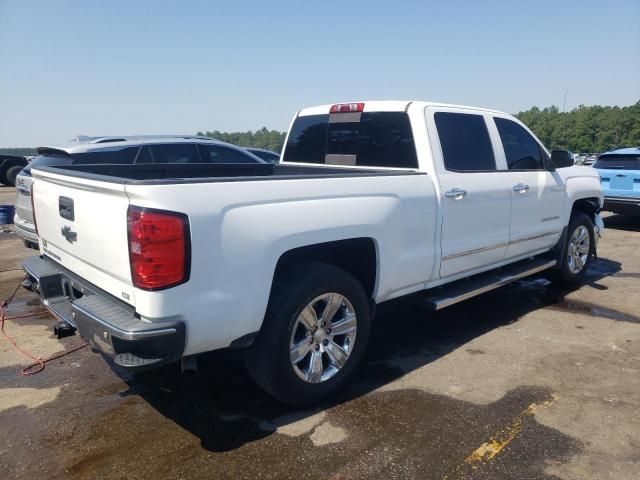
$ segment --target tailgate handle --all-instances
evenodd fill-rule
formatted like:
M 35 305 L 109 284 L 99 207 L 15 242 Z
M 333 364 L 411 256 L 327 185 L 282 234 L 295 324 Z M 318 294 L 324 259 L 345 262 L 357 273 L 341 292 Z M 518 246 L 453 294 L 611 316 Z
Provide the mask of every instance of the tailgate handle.
M 59 213 L 61 217 L 74 222 L 74 202 L 72 198 L 60 196 L 59 199 Z

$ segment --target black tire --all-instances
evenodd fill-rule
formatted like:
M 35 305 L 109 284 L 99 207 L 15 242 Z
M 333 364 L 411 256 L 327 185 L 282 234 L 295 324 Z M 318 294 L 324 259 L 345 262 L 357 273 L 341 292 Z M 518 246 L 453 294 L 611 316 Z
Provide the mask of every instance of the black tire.
M 361 284 L 349 273 L 332 265 L 315 262 L 309 262 L 293 266 L 275 279 L 262 328 L 254 343 L 246 352 L 245 363 L 250 376 L 266 392 L 280 401 L 294 406 L 305 407 L 319 404 L 335 397 L 351 379 L 363 360 L 369 337 L 371 318 L 370 308 L 367 296 Z M 301 379 L 295 372 L 290 359 L 290 343 L 298 315 L 311 302 L 319 296 L 331 292 L 340 294 L 350 302 L 355 312 L 357 320 L 357 331 L 352 350 L 343 366 L 330 378 L 319 383 L 309 383 Z
M 550 272 L 549 278 L 553 281 L 565 285 L 576 285 L 582 280 L 586 273 L 594 256 L 595 248 L 595 239 L 594 226 L 590 217 L 584 212 L 577 211 L 572 214 L 567 230 L 566 236 L 559 259 L 559 267 Z M 572 271 L 569 250 L 572 236 L 581 226 L 587 229 L 589 237 L 589 249 L 586 260 L 579 272 Z
M 22 166 L 17 165 L 9 168 L 4 176 L 5 184 L 9 186 L 15 186 L 17 176 L 24 167 Z

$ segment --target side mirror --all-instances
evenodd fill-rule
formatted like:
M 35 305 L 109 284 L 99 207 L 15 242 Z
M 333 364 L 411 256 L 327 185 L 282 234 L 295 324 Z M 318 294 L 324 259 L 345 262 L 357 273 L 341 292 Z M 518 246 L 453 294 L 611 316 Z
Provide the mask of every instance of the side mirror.
M 570 152 L 566 150 L 552 150 L 551 155 L 551 161 L 555 166 L 557 168 L 562 168 L 569 167 L 574 165 L 574 161 L 572 156 Z

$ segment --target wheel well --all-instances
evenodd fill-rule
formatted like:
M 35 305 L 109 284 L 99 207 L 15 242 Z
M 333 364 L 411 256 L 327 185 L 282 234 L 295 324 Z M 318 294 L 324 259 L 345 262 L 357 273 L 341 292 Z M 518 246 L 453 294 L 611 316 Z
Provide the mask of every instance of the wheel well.
M 377 270 L 377 258 L 375 244 L 372 238 L 355 238 L 299 247 L 284 253 L 280 258 L 276 266 L 275 277 L 294 264 L 310 261 L 316 261 L 333 265 L 343 269 L 358 279 L 367 294 L 371 299 L 375 287 Z
M 575 211 L 582 211 L 588 214 L 592 215 L 597 213 L 600 209 L 599 202 L 598 198 L 586 198 L 580 199 L 575 201 L 572 208 L 572 213 Z

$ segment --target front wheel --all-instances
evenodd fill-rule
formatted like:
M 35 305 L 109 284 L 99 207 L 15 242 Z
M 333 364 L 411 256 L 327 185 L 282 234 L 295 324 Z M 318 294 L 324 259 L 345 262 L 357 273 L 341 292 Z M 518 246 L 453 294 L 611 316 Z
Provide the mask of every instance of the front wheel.
M 582 212 L 575 212 L 572 216 L 568 226 L 566 239 L 562 251 L 559 268 L 553 272 L 553 280 L 566 284 L 575 284 L 581 281 L 588 269 L 592 260 L 595 249 L 595 239 L 593 222 L 587 214 Z
M 281 401 L 296 406 L 310 406 L 334 397 L 349 381 L 362 362 L 368 341 L 370 325 L 370 310 L 366 294 L 358 281 L 346 271 L 331 265 L 312 262 L 294 266 L 275 280 L 265 319 L 259 335 L 245 357 L 245 362 L 250 375 L 262 389 Z

